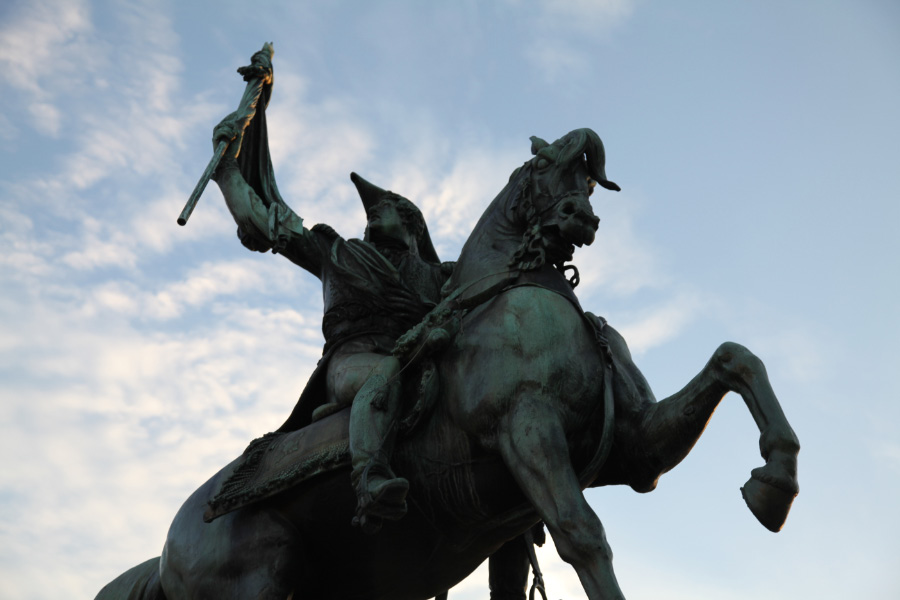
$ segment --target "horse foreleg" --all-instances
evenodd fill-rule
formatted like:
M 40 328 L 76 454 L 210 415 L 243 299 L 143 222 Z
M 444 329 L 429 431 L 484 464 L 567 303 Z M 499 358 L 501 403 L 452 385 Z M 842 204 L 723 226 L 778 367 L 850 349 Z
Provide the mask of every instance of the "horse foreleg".
M 647 405 L 641 416 L 639 428 L 642 446 L 654 473 L 649 489 L 653 488 L 658 477 L 678 464 L 690 451 L 700 436 L 718 404 L 727 392 L 735 392 L 741 395 L 760 431 L 760 451 L 767 464 L 752 471 L 750 479 L 742 490 L 748 505 L 762 524 L 772 531 L 780 530 L 799 488 L 797 481 L 797 455 L 800 447 L 798 439 L 788 422 L 770 384 L 766 370 L 761 360 L 741 345 L 729 342 L 721 345 L 701 372 L 676 394 L 657 403 Z
M 548 398 L 519 398 L 501 424 L 499 436 L 499 449 L 506 465 L 527 498 L 547 525 L 561 558 L 574 567 L 590 600 L 624 600 L 612 567 L 612 552 L 607 542 L 602 524 L 585 499 L 570 460 L 567 443 L 559 414 Z

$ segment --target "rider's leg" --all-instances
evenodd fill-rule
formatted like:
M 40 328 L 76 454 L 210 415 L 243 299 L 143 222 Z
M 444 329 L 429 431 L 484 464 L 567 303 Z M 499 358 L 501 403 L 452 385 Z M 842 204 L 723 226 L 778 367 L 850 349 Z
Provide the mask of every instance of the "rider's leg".
M 326 378 L 326 396 L 325 403 L 315 409 L 312 416 L 312 421 L 318 420 L 348 407 L 370 375 L 385 356 L 387 352 L 383 353 L 372 352 L 374 342 L 370 337 L 364 337 L 349 341 L 335 350 L 328 363 Z
M 350 447 L 352 459 L 352 480 L 357 492 L 358 500 L 357 518 L 353 522 L 368 532 L 378 531 L 381 519 L 399 519 L 406 513 L 405 499 L 409 486 L 408 481 L 395 475 L 389 465 L 392 453 L 400 407 L 401 386 L 400 373 L 401 365 L 397 358 L 389 356 L 382 359 L 359 391 L 351 406 L 350 429 Z

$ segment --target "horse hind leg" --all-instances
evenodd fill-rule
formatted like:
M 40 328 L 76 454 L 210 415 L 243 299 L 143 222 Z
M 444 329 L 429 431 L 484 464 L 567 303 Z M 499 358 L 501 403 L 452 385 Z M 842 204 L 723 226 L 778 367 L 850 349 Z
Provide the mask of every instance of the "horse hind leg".
M 702 371 L 675 395 L 646 407 L 639 428 L 653 470 L 644 491 L 654 488 L 657 478 L 675 466 L 687 455 L 701 435 L 712 414 L 725 394 L 730 391 L 740 394 L 760 430 L 760 453 L 767 463 L 753 471 L 742 491 L 746 503 L 758 520 L 771 531 L 779 531 L 785 522 L 792 503 L 799 491 L 797 479 L 797 457 L 800 447 L 798 439 L 788 422 L 770 384 L 765 367 L 761 360 L 740 344 L 726 342 L 718 348 Z

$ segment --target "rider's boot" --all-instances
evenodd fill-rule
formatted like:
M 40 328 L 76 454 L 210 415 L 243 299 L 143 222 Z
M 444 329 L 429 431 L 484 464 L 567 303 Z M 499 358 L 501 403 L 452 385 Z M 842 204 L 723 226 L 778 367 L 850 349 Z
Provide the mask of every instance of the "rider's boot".
M 396 476 L 389 463 L 394 441 L 400 401 L 399 361 L 393 357 L 387 357 L 375 370 L 360 390 L 352 404 L 350 427 L 350 447 L 353 467 L 352 480 L 358 499 L 357 511 L 352 523 L 367 533 L 375 533 L 380 529 L 384 519 L 397 520 L 404 516 L 407 510 L 406 499 L 410 484 L 406 479 Z
M 378 459 L 372 459 L 363 469 L 355 484 L 358 502 L 356 514 L 352 521 L 352 525 L 360 527 L 367 534 L 375 533 L 380 530 L 384 520 L 397 520 L 403 517 L 407 511 L 406 498 L 409 488 L 408 480 L 396 476 L 386 462 Z

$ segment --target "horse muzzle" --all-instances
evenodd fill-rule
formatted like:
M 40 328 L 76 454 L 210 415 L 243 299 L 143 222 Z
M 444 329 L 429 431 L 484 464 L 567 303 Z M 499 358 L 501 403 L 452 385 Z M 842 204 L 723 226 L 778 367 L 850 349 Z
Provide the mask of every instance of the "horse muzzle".
M 595 234 L 598 229 L 600 219 L 594 215 L 589 204 L 585 207 L 586 202 L 579 202 L 572 199 L 568 199 L 559 204 L 555 220 L 561 235 L 566 241 L 579 247 L 591 244 L 595 238 Z

